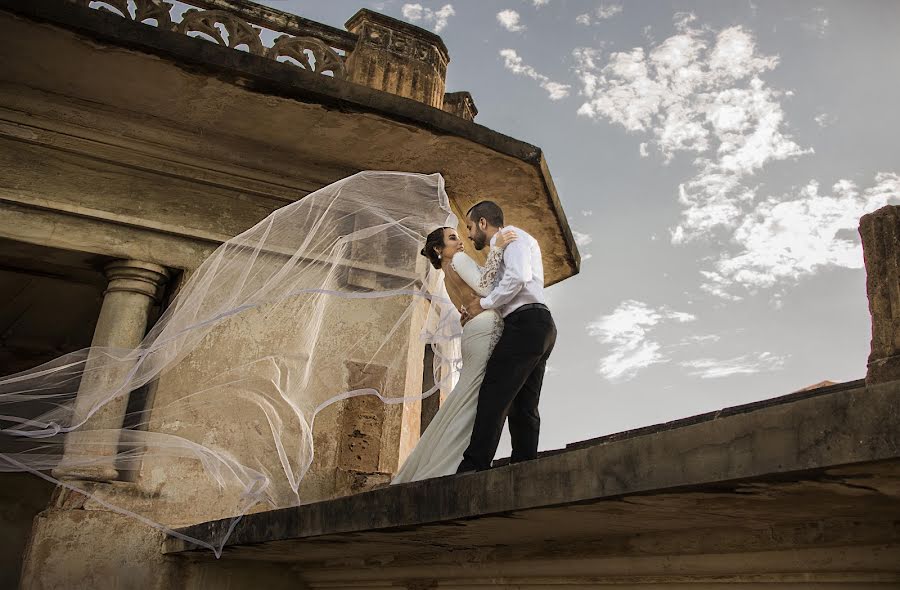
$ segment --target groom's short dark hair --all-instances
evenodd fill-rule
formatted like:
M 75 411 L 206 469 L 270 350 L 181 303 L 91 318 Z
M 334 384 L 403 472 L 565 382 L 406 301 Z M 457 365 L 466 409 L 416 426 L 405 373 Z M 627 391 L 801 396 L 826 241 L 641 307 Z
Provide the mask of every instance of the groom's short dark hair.
M 504 217 L 502 209 L 494 202 L 490 201 L 481 201 L 469 209 L 467 216 L 477 223 L 483 217 L 490 225 L 498 228 L 504 226 Z

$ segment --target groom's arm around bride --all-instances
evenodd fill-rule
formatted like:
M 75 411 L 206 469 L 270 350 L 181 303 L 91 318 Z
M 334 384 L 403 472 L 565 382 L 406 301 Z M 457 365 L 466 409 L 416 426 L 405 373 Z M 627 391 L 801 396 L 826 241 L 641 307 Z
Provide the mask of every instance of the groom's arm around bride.
M 546 306 L 543 290 L 544 276 L 540 247 L 531 235 L 517 227 L 505 226 L 516 231 L 519 239 L 509 244 L 504 253 L 500 282 L 487 296 L 473 301 L 465 308 L 469 316 L 474 317 L 486 309 L 496 309 L 504 319 L 504 330 L 487 364 L 485 375 L 479 394 L 477 412 L 470 442 L 459 467 L 458 472 L 488 469 L 498 446 L 504 422 L 508 419 L 512 446 L 511 463 L 537 458 L 540 418 L 538 406 L 546 363 L 556 341 L 556 328 L 549 310 Z M 496 239 L 497 232 L 504 227 L 503 211 L 494 202 L 484 201 L 469 209 L 466 220 L 469 236 L 477 250 L 481 250 Z

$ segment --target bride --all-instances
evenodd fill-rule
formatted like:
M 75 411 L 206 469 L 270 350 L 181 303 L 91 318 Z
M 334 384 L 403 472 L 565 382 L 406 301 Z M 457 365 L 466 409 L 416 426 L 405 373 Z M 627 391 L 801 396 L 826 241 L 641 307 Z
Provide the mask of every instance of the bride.
M 457 384 L 433 418 L 420 440 L 391 483 L 396 484 L 454 474 L 463 458 L 463 453 L 469 444 L 478 404 L 478 396 L 488 359 L 503 330 L 503 320 L 495 310 L 487 310 L 464 323 L 461 342 L 462 366 Z M 455 307 L 459 309 L 474 298 L 487 296 L 493 288 L 502 260 L 504 248 L 518 237 L 513 230 L 501 231 L 487 258 L 485 266 L 481 267 L 464 252 L 464 247 L 456 229 L 445 226 L 430 233 L 421 254 L 427 258 L 435 268 L 444 271 L 444 284 Z

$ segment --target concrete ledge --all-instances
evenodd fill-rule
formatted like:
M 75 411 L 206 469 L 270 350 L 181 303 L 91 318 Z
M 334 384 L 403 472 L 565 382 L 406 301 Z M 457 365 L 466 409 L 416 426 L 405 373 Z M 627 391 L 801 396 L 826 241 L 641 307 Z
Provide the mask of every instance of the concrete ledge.
M 830 482 L 840 487 L 858 485 L 876 490 L 870 481 L 883 477 L 892 484 L 874 494 L 898 511 L 900 488 L 894 480 L 900 459 L 900 381 L 867 388 L 855 383 L 823 392 L 808 392 L 706 415 L 708 419 L 660 431 L 649 431 L 626 438 L 611 438 L 527 462 L 476 473 L 411 483 L 320 503 L 244 516 L 227 542 L 227 547 L 296 541 L 374 531 L 402 533 L 427 525 L 468 523 L 473 526 L 486 517 L 520 520 L 546 509 L 593 505 L 629 497 L 692 492 L 724 494 L 737 498 L 746 486 L 769 485 L 790 494 L 796 481 Z M 196 538 L 216 538 L 228 520 L 198 524 L 181 531 Z M 168 553 L 188 552 L 197 548 L 180 540 L 169 539 L 165 548 Z M 483 542 L 490 543 L 491 535 L 485 534 Z M 853 484 L 855 476 L 865 483 Z M 814 503 L 804 508 L 816 511 Z

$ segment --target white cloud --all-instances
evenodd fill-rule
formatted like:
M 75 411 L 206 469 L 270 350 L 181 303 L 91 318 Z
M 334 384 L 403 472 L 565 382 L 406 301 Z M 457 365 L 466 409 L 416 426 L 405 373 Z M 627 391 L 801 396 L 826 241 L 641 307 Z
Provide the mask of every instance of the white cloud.
M 669 158 L 682 151 L 706 154 L 712 171 L 720 170 L 727 173 L 750 173 L 771 159 L 783 159 L 802 153 L 799 147 L 780 132 L 783 114 L 777 99 L 781 94 L 766 86 L 758 76 L 776 66 L 777 58 L 758 55 L 752 36 L 740 26 L 724 29 L 711 41 L 702 30 L 687 28 L 647 51 L 642 48 L 612 54 L 603 69 L 594 62 L 576 59 L 576 70 L 584 86 L 583 93 L 588 99 L 579 110 L 580 114 L 597 119 L 604 118 L 631 131 L 651 133 L 663 155 Z
M 670 160 L 677 152 L 691 152 L 708 155 L 702 163 L 709 164 L 709 172 L 750 173 L 770 160 L 787 158 L 802 153 L 799 147 L 780 132 L 783 114 L 777 100 L 781 94 L 763 84 L 758 75 L 776 66 L 777 58 L 758 56 L 752 36 L 740 27 L 731 27 L 719 33 L 714 41 L 705 39 L 703 31 L 687 29 L 667 39 L 649 51 L 639 48 L 612 54 L 604 67 L 599 68 L 595 59 L 585 59 L 585 49 L 576 50 L 576 71 L 583 85 L 582 94 L 587 97 L 578 113 L 594 119 L 604 118 L 631 131 L 651 133 L 663 155 Z
M 518 12 L 514 10 L 506 9 L 496 14 L 497 21 L 507 30 L 511 32 L 519 32 L 523 31 L 527 28 L 520 23 L 520 16 Z
M 579 67 L 581 69 L 589 71 L 597 69 L 602 53 L 598 48 L 579 47 L 572 50 L 572 55 Z M 594 88 L 592 85 L 591 88 L 592 92 Z
M 423 16 L 423 8 L 421 4 L 404 4 L 402 8 L 402 14 L 404 18 L 409 20 L 416 21 L 421 20 Z
M 571 86 L 551 81 L 541 82 L 541 87 L 548 91 L 550 100 L 559 100 L 568 96 Z
M 594 215 L 593 214 L 593 210 L 583 210 L 582 209 L 581 214 L 586 217 Z
M 422 21 L 425 25 L 433 24 L 433 30 L 437 33 L 441 32 L 446 26 L 450 17 L 455 15 L 455 10 L 451 4 L 447 4 L 436 11 L 424 7 L 420 4 L 404 4 L 401 10 L 403 17 L 407 20 L 414 22 Z
M 572 230 L 573 236 L 578 247 L 581 247 L 589 245 L 593 239 L 591 235 Z
M 721 336 L 714 334 L 707 334 L 703 335 L 693 335 L 683 338 L 679 343 L 679 345 L 684 346 L 717 342 L 721 340 Z
M 823 38 L 827 35 L 830 23 L 830 20 L 823 7 L 815 7 L 813 10 L 814 14 L 809 20 L 801 23 L 801 27 L 821 38 Z
M 676 244 L 703 239 L 726 245 L 721 256 L 702 272 L 702 290 L 726 300 L 741 300 L 743 293 L 789 284 L 827 267 L 858 268 L 862 263 L 860 247 L 854 235 L 860 215 L 900 198 L 898 174 L 881 172 L 865 191 L 846 179 L 836 183 L 829 195 L 820 195 L 817 181 L 792 194 L 763 198 L 756 178 L 770 163 L 794 159 L 814 151 L 800 146 L 788 133 L 782 102 L 793 93 L 769 87 L 762 76 L 779 65 L 777 56 L 761 55 L 752 34 L 739 25 L 715 32 L 691 24 L 697 19 L 691 14 L 676 15 L 677 33 L 650 47 L 612 53 L 602 64 L 596 51 L 580 47 L 573 54 L 584 100 L 578 114 L 617 125 L 643 137 L 638 149 L 642 157 L 657 149 L 666 161 L 683 154 L 690 157 L 696 173 L 677 187 L 682 219 L 671 230 L 671 241 Z M 820 113 L 814 120 L 823 127 L 835 121 L 828 113 Z
M 706 271 L 707 283 L 725 289 L 738 285 L 750 290 L 772 287 L 777 284 L 794 282 L 825 267 L 861 268 L 863 264 L 862 249 L 856 233 L 860 216 L 889 204 L 900 204 L 900 176 L 895 173 L 878 173 L 872 187 L 862 190 L 851 180 L 840 180 L 831 187 L 831 195 L 820 195 L 818 182 L 812 180 L 795 195 L 787 195 L 777 198 L 771 197 L 757 204 L 752 211 L 745 215 L 732 236 L 739 251 L 722 255 L 715 265 L 715 271 Z M 706 291 L 715 292 L 704 285 Z
M 705 279 L 700 288 L 704 291 L 716 297 L 733 302 L 742 300 L 744 298 L 728 291 L 731 286 L 730 282 L 720 274 L 716 272 L 701 269 L 700 273 Z
M 547 4 L 548 4 L 549 0 L 533 0 L 533 3 L 534 7 L 539 8 Z
M 682 367 L 689 369 L 688 373 L 692 376 L 698 376 L 703 379 L 718 378 L 742 374 L 752 374 L 761 372 L 778 370 L 784 366 L 785 357 L 766 352 L 744 355 L 728 359 L 703 358 L 679 363 Z
M 623 11 L 623 6 L 620 4 L 613 4 L 609 5 L 605 4 L 601 4 L 597 9 L 595 13 L 598 19 L 604 20 L 609 19 L 615 16 Z
M 692 12 L 678 12 L 673 15 L 673 23 L 676 29 L 680 31 L 684 31 L 688 29 L 690 24 L 697 20 L 696 15 Z
M 824 112 L 819 114 L 814 117 L 814 121 L 821 127 L 827 127 L 833 124 L 837 121 L 837 117 L 836 117 Z
M 674 311 L 665 306 L 655 309 L 642 302 L 631 300 L 623 301 L 611 314 L 603 316 L 588 324 L 586 328 L 589 335 L 611 347 L 609 354 L 600 360 L 597 372 L 607 379 L 614 382 L 631 379 L 642 369 L 654 364 L 666 362 L 670 360 L 662 351 L 662 346 L 657 342 L 648 338 L 648 334 L 662 322 L 674 322 L 683 323 L 696 320 L 695 316 L 687 313 Z
M 558 100 L 564 98 L 569 94 L 570 86 L 552 81 L 546 76 L 537 72 L 534 68 L 524 63 L 522 59 L 515 50 L 507 48 L 500 51 L 500 55 L 504 58 L 504 66 L 514 74 L 527 76 L 539 82 L 541 87 L 547 91 L 551 100 Z
M 619 14 L 623 11 L 623 6 L 620 4 L 607 4 L 603 3 L 592 13 L 594 14 L 588 13 L 581 14 L 576 17 L 576 23 L 587 26 L 594 24 L 596 24 L 601 21 L 610 19 Z
M 576 246 L 580 249 L 584 248 L 592 243 L 593 239 L 591 235 L 574 230 L 572 230 L 573 236 L 575 240 Z M 589 260 L 593 255 L 588 252 L 581 254 L 581 258 L 582 262 Z

